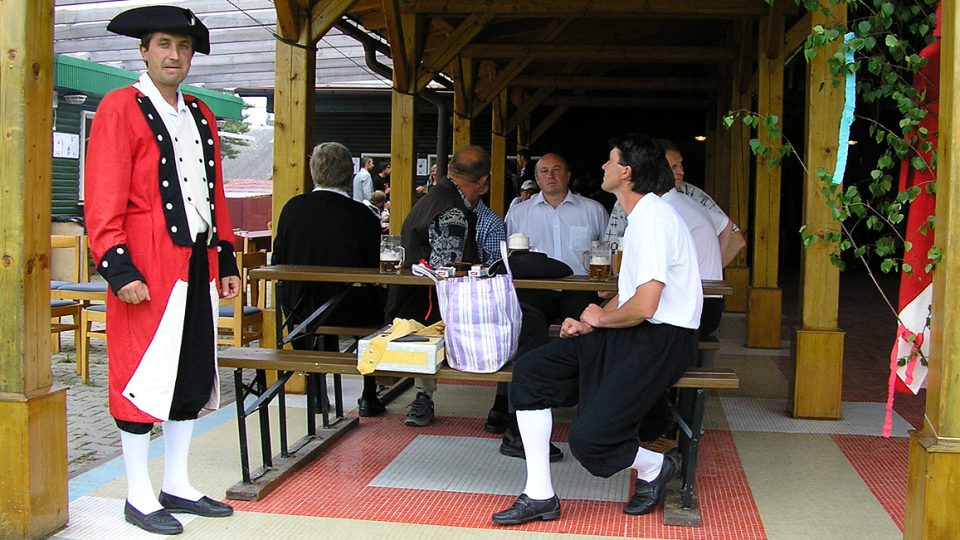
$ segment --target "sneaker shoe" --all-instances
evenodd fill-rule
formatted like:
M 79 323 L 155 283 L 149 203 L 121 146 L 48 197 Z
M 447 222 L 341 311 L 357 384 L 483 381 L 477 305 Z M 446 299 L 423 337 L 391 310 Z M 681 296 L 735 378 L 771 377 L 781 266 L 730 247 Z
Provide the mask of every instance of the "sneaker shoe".
M 423 392 L 418 392 L 415 399 L 410 406 L 410 410 L 404 421 L 405 425 L 413 427 L 423 427 L 431 424 L 434 420 L 434 404 L 431 396 Z

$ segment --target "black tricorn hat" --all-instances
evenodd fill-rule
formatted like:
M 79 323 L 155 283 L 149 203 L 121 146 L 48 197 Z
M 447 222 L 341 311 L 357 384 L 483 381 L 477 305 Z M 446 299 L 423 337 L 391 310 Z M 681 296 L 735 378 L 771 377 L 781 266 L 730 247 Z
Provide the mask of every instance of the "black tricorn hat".
M 540 252 L 518 251 L 509 255 L 508 260 L 513 276 L 520 279 L 552 279 L 566 277 L 573 274 L 573 270 L 564 262 L 549 257 L 544 253 Z M 491 264 L 488 270 L 490 275 L 506 273 L 502 260 L 497 260 Z
M 148 6 L 131 9 L 123 12 L 114 17 L 108 25 L 107 30 L 113 33 L 140 39 L 145 34 L 152 32 L 164 32 L 180 35 L 188 35 L 194 38 L 193 48 L 195 52 L 210 54 L 209 30 L 190 9 L 171 6 Z

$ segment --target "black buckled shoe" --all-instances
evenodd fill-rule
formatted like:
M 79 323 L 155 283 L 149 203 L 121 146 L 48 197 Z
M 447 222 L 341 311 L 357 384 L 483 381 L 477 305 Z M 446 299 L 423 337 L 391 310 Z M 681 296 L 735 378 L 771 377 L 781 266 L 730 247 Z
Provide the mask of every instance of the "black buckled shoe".
M 232 507 L 225 503 L 203 496 L 198 501 L 192 501 L 171 495 L 161 491 L 158 498 L 161 505 L 170 512 L 175 513 L 186 513 L 193 514 L 205 517 L 226 517 L 231 515 L 235 512 Z
M 509 414 L 505 411 L 499 410 L 495 408 L 491 408 L 484 426 L 484 430 L 489 433 L 496 434 L 503 434 L 507 429 Z
M 635 493 L 624 508 L 624 513 L 632 515 L 644 515 L 654 510 L 664 496 L 666 485 L 672 477 L 675 469 L 671 459 L 664 457 L 662 468 L 658 476 L 654 481 L 650 482 L 645 481 L 638 478 L 635 483 Z
M 164 509 L 158 510 L 149 514 L 144 514 L 135 508 L 127 501 L 124 508 L 124 516 L 126 521 L 150 533 L 165 535 L 175 535 L 183 532 L 183 526 L 168 510 Z
M 376 397 L 370 398 L 365 398 L 361 397 L 358 401 L 358 415 L 361 417 L 375 417 L 384 413 L 386 409 L 385 405 Z
M 538 519 L 545 521 L 553 520 L 560 517 L 560 499 L 555 495 L 551 498 L 543 500 L 530 499 L 526 494 L 521 494 L 510 508 L 493 514 L 492 519 L 496 524 L 511 525 L 521 524 Z
M 525 459 L 525 453 L 521 436 L 514 434 L 511 430 L 506 430 L 503 435 L 502 442 L 499 449 L 500 453 L 505 456 Z M 556 462 L 563 459 L 563 453 L 561 449 L 552 443 L 550 443 L 550 451 L 549 462 Z

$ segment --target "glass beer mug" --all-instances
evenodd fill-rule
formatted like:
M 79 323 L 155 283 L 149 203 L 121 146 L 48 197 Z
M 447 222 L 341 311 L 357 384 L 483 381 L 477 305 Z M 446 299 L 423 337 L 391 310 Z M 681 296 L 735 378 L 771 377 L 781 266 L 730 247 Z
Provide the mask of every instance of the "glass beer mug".
M 388 273 L 399 274 L 402 266 L 405 255 L 405 251 L 401 244 L 401 239 L 400 235 L 382 235 L 381 239 L 379 259 L 380 259 L 380 273 Z
M 584 254 L 584 262 L 591 280 L 604 280 L 610 277 L 611 271 L 611 255 L 610 244 L 607 242 L 594 241 L 589 251 Z

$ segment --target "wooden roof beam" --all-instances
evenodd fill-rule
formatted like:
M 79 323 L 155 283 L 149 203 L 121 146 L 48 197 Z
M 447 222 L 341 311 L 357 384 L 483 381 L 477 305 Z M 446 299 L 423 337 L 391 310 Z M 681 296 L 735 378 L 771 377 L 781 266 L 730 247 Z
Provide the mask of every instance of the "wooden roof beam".
M 418 70 L 417 83 L 417 89 L 425 88 L 435 75 L 445 68 L 463 48 L 473 40 L 496 15 L 489 13 L 471 15 L 464 21 L 431 53 L 429 57 L 424 59 L 422 67 Z
M 310 35 L 313 42 L 318 42 L 342 16 L 352 8 L 356 0 L 323 0 L 314 5 L 310 11 Z
M 714 101 L 705 99 L 662 98 L 614 97 L 589 96 L 555 96 L 544 99 L 543 106 L 565 106 L 589 108 L 649 109 L 653 110 L 674 109 L 690 109 L 707 110 Z
M 682 1 L 672 0 L 566 0 L 562 2 L 552 2 L 525 0 L 479 1 L 473 0 L 401 0 L 401 10 L 423 14 L 448 14 L 484 13 L 489 12 L 511 16 L 538 17 L 558 17 L 562 16 L 595 17 L 634 15 L 646 18 L 666 18 L 699 19 L 759 17 L 767 13 L 766 3 L 758 0 L 686 0 Z
M 300 29 L 304 18 L 304 14 L 301 6 L 299 0 L 277 0 L 274 2 L 276 13 L 276 18 L 278 33 L 285 39 L 293 41 L 298 41 L 300 36 Z
M 784 0 L 774 0 L 769 9 L 769 16 L 766 20 L 767 24 L 767 28 L 765 44 L 765 50 L 767 57 L 771 59 L 778 58 L 782 53 L 784 49 L 785 29 Z
M 631 62 L 657 64 L 668 63 L 715 63 L 736 61 L 738 54 L 737 50 L 725 47 L 689 47 L 578 45 L 546 44 L 477 44 L 468 45 L 462 52 L 464 56 L 476 58 L 508 60 L 519 59 L 549 61 L 586 61 L 610 63 L 623 62 Z
M 477 114 L 493 101 L 507 86 L 529 66 L 533 58 L 520 56 L 515 59 L 507 66 L 498 73 L 497 77 L 485 90 L 483 94 L 478 96 L 474 104 L 473 114 Z M 545 46 L 556 39 L 570 23 L 572 19 L 567 18 L 554 20 L 540 35 L 538 39 L 540 46 Z M 463 50 L 476 46 L 470 45 Z
M 699 78 L 695 79 L 660 77 L 643 78 L 639 77 L 556 76 L 519 76 L 510 84 L 515 87 L 532 88 L 551 87 L 564 90 L 661 90 L 712 91 L 717 89 L 720 85 L 720 80 L 713 78 Z

